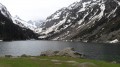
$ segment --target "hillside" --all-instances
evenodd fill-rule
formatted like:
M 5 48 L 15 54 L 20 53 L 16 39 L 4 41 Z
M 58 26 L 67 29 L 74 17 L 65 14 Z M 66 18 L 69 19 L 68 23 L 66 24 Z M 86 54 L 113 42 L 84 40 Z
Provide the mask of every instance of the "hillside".
M 43 25 L 43 32 L 41 34 L 40 39 L 57 40 L 71 40 L 75 41 L 92 42 L 100 42 L 105 43 L 109 42 L 110 43 L 115 42 L 119 42 L 120 40 L 120 1 L 118 0 L 82 0 L 79 2 L 75 2 L 69 6 L 61 9 L 57 11 L 46 19 L 46 21 Z

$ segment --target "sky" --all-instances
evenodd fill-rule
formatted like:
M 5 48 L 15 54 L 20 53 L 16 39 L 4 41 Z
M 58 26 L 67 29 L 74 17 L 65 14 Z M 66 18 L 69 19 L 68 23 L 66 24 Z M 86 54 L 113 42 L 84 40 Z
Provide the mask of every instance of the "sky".
M 0 4 L 1 3 L 6 6 L 8 10 L 14 18 L 15 15 L 17 15 L 22 19 L 26 21 L 33 20 L 44 20 L 49 16 L 61 8 L 66 7 L 73 3 L 74 2 L 79 1 L 81 0 L 0 0 Z

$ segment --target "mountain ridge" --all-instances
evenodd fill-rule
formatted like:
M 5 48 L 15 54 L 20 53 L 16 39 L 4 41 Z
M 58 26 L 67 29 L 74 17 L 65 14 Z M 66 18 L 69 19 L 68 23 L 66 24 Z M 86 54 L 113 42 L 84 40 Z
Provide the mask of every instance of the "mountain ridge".
M 50 40 L 72 40 L 76 41 L 91 42 L 98 42 L 107 43 L 115 40 L 120 41 L 120 23 L 120 1 L 118 0 L 81 0 L 80 2 L 76 2 L 65 8 L 63 8 L 57 11 L 46 19 L 46 21 L 43 26 L 44 29 L 42 30 L 45 32 L 42 32 L 40 37 L 38 38 L 43 38 Z
M 6 41 L 17 40 L 22 40 L 33 39 L 37 38 L 37 35 L 31 30 L 27 28 L 23 28 L 16 24 L 15 24 L 13 19 L 11 15 L 5 6 L 0 3 L 0 40 Z

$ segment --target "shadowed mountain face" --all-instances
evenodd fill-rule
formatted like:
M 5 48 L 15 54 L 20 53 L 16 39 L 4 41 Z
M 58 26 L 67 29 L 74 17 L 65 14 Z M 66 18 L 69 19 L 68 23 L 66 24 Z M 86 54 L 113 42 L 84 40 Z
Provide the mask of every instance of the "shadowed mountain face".
M 23 40 L 36 38 L 36 34 L 34 33 L 32 33 L 34 32 L 29 29 L 23 28 L 13 23 L 13 22 L 12 18 L 10 14 L 7 10 L 6 7 L 1 4 L 0 5 L 0 40 Z
M 75 40 L 87 42 L 107 42 L 111 41 L 116 40 L 120 41 L 120 1 L 118 0 L 83 0 L 79 2 L 76 2 L 65 8 L 63 8 L 57 11 L 46 19 L 46 21 L 43 26 L 44 30 L 45 31 L 41 34 L 45 36 L 41 36 L 38 38 L 44 38 L 42 37 L 52 40 Z

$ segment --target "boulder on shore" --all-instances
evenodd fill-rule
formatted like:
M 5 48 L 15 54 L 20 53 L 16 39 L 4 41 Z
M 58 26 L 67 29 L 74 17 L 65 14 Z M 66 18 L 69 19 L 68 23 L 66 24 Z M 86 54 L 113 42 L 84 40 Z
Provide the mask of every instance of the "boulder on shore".
M 65 48 L 65 49 L 58 51 L 48 50 L 40 53 L 42 54 L 39 56 L 66 56 L 75 58 L 79 58 L 83 55 L 79 53 L 74 50 L 74 48 Z
M 55 56 L 59 51 L 48 50 L 40 53 L 42 54 L 39 56 Z

